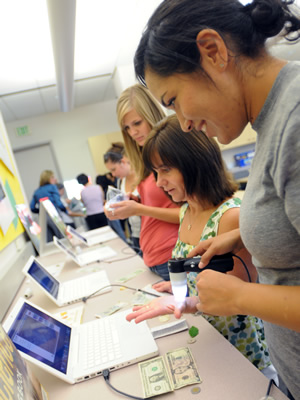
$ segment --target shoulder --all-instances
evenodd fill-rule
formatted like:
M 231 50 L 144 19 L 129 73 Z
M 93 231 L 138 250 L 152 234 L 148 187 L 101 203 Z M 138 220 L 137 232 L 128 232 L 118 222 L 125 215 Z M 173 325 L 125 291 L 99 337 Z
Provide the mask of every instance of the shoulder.
M 227 232 L 234 229 L 239 228 L 239 222 L 240 208 L 238 207 L 234 207 L 236 208 L 231 208 L 229 209 L 221 216 L 219 224 L 219 230 L 218 232 L 219 234 Z

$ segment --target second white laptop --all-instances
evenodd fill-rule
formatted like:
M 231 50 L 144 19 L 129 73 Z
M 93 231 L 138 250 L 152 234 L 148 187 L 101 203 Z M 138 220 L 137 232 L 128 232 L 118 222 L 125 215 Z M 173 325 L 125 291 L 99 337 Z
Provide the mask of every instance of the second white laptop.
M 108 226 L 107 226 L 82 233 L 79 232 L 75 229 L 69 225 L 67 227 L 67 231 L 71 236 L 76 238 L 81 241 L 81 242 L 87 246 L 93 246 L 96 244 L 103 243 L 110 240 L 117 238 L 119 236 Z
M 71 257 L 80 267 L 84 266 L 88 264 L 114 257 L 117 253 L 109 246 L 100 246 L 94 249 L 86 251 L 83 251 L 79 253 L 75 252 L 74 248 L 65 244 L 63 240 L 56 238 L 58 237 L 53 236 L 53 240 L 55 245 L 61 250 Z
M 23 273 L 34 281 L 55 304 L 60 307 L 76 302 L 81 301 L 83 298 L 92 294 L 98 295 L 111 290 L 110 283 L 106 271 L 102 270 L 85 276 L 67 281 L 61 282 L 54 277 L 34 256 L 30 256 L 30 257 L 23 269 Z
M 3 326 L 13 342 L 24 358 L 55 376 L 71 384 L 102 375 L 104 369 L 113 370 L 156 356 L 159 351 L 146 321 L 137 324 L 128 322 L 125 317 L 131 310 L 122 311 L 104 318 L 85 323 L 75 327 L 71 327 L 57 319 L 49 313 L 33 304 L 20 298 L 4 323 Z

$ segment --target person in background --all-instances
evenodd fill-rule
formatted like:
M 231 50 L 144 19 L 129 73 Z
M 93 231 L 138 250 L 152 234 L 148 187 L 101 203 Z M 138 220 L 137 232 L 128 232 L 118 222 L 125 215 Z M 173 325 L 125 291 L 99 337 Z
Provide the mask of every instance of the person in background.
M 59 192 L 56 185 L 57 181 L 53 171 L 49 170 L 46 170 L 41 173 L 40 178 L 39 187 L 35 191 L 33 195 L 32 199 L 30 203 L 30 208 L 33 213 L 39 213 L 39 203 L 42 198 L 48 197 L 49 199 L 58 211 L 62 211 L 67 212 L 67 210 L 61 200 Z
M 117 188 L 117 181 L 118 181 L 115 177 L 111 176 L 113 175 L 109 172 L 103 175 L 98 175 L 96 178 L 96 184 L 100 185 L 104 192 L 104 197 L 106 200 L 107 189 L 108 191 L 108 186 L 112 186 L 116 188 Z M 111 220 L 107 219 L 108 224 L 118 235 L 126 244 L 127 242 L 127 238 L 126 238 L 124 226 L 120 220 Z
M 129 160 L 125 153 L 125 148 L 123 143 L 112 143 L 112 145 L 108 151 L 104 155 L 104 162 L 106 167 L 111 173 L 113 177 L 119 178 L 118 181 L 119 181 L 118 188 L 124 193 L 129 193 L 133 195 L 138 198 L 139 196 L 136 186 L 137 178 L 135 172 L 132 168 Z M 136 252 L 140 253 L 140 248 L 139 241 L 141 225 L 141 217 L 137 216 L 130 216 L 128 219 L 131 237 L 130 237 L 133 247 Z
M 56 209 L 58 213 L 63 212 L 68 213 L 67 209 L 61 201 L 59 192 L 56 185 L 57 180 L 55 176 L 53 171 L 49 170 L 45 170 L 41 173 L 40 178 L 39 187 L 35 191 L 31 200 L 30 204 L 30 208 L 33 213 L 38 214 L 40 205 L 40 200 L 44 198 L 48 198 L 52 203 Z M 51 242 L 53 240 L 53 236 L 57 236 L 58 238 L 62 238 L 61 234 L 49 216 L 47 216 L 47 242 Z
M 106 199 L 106 195 L 108 187 L 108 186 L 112 186 L 117 188 L 118 184 L 118 179 L 114 177 L 111 173 L 112 172 L 107 172 L 106 174 L 102 175 L 98 175 L 96 178 L 96 184 L 100 185 L 102 188 L 104 192 L 105 197 Z
M 147 168 L 157 175 L 157 186 L 161 188 L 172 197 L 173 201 L 183 204 L 180 210 L 180 224 L 178 238 L 172 253 L 172 258 L 186 258 L 189 252 L 201 241 L 239 227 L 239 208 L 242 200 L 233 196 L 238 187 L 225 167 L 219 147 L 215 140 L 208 138 L 200 132 L 193 130 L 189 134 L 184 135 L 175 114 L 155 126 L 143 147 L 143 159 Z M 246 315 L 236 315 L 229 317 L 221 317 L 209 315 L 202 315 L 210 323 L 234 346 L 251 362 L 268 377 L 278 381 L 276 372 L 270 361 L 268 349 L 265 340 L 262 320 L 255 317 Z M 128 321 L 136 318 L 137 322 L 160 315 L 174 313 L 178 318 L 184 312 L 196 313 L 199 301 L 196 283 L 197 272 L 189 272 L 187 277 L 189 297 L 182 303 L 175 297 L 161 297 L 149 303 L 145 306 L 134 308 L 134 313 L 127 316 Z M 245 281 L 255 282 L 257 278 L 257 271 L 252 263 L 250 254 L 244 248 L 238 255 L 247 264 L 247 272 L 239 259 L 234 258 L 234 269 L 227 274 L 236 276 Z M 171 291 L 171 282 L 163 282 L 152 286 L 159 291 Z
M 81 199 L 86 209 L 86 222 L 88 226 L 89 230 L 91 230 L 102 227 L 107 225 L 107 220 L 103 211 L 104 205 L 104 193 L 102 189 L 99 185 L 95 185 L 90 182 L 87 175 L 82 173 L 76 177 L 79 184 L 83 185 L 84 187 L 81 193 Z
M 158 7 L 148 22 L 135 55 L 135 71 L 139 80 L 145 83 L 156 99 L 176 112 L 183 131 L 202 130 L 210 137 L 216 136 L 221 143 L 227 144 L 239 137 L 249 122 L 257 133 L 256 148 L 240 212 L 240 228 L 200 243 L 188 256 L 202 255 L 200 268 L 206 265 L 213 255 L 239 251 L 245 247 L 250 253 L 259 275 L 259 283 L 248 283 L 231 275 L 207 270 L 198 275 L 199 310 L 209 314 L 227 316 L 238 314 L 252 314 L 264 320 L 266 338 L 272 362 L 288 388 L 288 397 L 300 400 L 299 366 L 300 362 L 300 223 L 299 201 L 300 195 L 300 62 L 288 62 L 270 55 L 266 44 L 268 39 L 278 35 L 289 40 L 290 46 L 300 38 L 299 8 L 292 1 L 270 0 L 254 0 L 244 5 L 239 0 L 165 0 Z
M 85 214 L 82 212 L 78 212 L 72 211 L 69 207 L 70 200 L 64 198 L 65 190 L 64 185 L 61 183 L 56 183 L 60 196 L 61 201 L 66 208 L 67 209 L 67 213 L 63 211 L 59 211 L 59 212 L 64 223 L 73 227 L 73 228 L 77 228 L 72 217 L 85 217 Z
M 111 205 L 112 211 L 106 212 L 108 219 L 123 219 L 136 215 L 141 217 L 140 247 L 143 253 L 143 260 L 150 270 L 158 275 L 165 280 L 169 280 L 169 274 L 167 263 L 171 256 L 172 249 L 176 242 L 178 234 L 179 214 L 179 207 L 170 200 L 163 190 L 157 187 L 153 173 L 146 168 L 143 162 L 142 155 L 142 148 L 153 126 L 165 116 L 159 105 L 147 90 L 141 84 L 136 84 L 123 91 L 117 103 L 117 116 L 124 140 L 126 152 L 132 166 L 138 177 L 137 188 L 140 197 L 138 199 L 132 196 L 130 200 Z

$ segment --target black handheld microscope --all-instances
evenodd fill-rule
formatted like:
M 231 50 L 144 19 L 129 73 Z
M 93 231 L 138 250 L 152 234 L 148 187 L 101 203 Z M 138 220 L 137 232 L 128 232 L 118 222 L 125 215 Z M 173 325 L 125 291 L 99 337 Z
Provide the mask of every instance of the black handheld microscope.
M 187 292 L 187 272 L 191 272 L 191 271 L 199 273 L 207 269 L 211 269 L 216 271 L 225 273 L 232 270 L 234 265 L 233 257 L 231 253 L 229 253 L 222 255 L 217 255 L 211 258 L 210 262 L 203 269 L 199 269 L 198 265 L 201 260 L 201 256 L 190 258 L 180 258 L 170 259 L 168 262 L 168 266 L 173 293 L 175 298 L 178 302 L 182 302 L 186 296 Z

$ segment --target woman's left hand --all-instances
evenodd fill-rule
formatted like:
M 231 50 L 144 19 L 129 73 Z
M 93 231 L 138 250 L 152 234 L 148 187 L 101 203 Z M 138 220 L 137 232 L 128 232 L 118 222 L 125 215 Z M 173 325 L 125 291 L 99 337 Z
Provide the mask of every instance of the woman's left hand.
M 179 304 L 175 301 L 174 296 L 166 296 L 155 299 L 146 305 L 142 306 L 137 306 L 133 307 L 133 312 L 127 315 L 126 318 L 129 321 L 135 320 L 136 323 L 138 323 L 148 319 L 151 319 L 155 317 L 164 315 L 169 314 L 174 314 L 175 317 L 179 319 L 184 311 L 186 306 L 185 302 Z
M 123 219 L 127 219 L 129 217 L 136 215 L 138 215 L 138 208 L 141 204 L 133 200 L 126 200 L 114 204 L 110 204 L 110 210 L 106 212 L 106 216 L 111 220 Z

